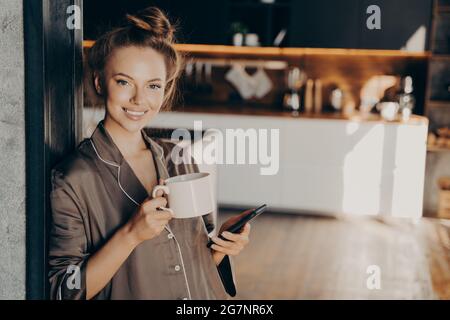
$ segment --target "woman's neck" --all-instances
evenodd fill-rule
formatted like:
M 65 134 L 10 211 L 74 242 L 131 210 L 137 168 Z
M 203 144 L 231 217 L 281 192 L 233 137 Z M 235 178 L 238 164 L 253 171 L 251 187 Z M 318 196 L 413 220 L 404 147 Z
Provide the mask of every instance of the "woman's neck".
M 144 140 L 140 131 L 132 133 L 128 131 L 121 126 L 117 122 L 113 120 L 108 117 L 105 117 L 104 124 L 105 129 L 106 129 L 116 145 L 119 149 L 122 154 L 125 158 L 132 157 L 136 155 L 147 148 Z

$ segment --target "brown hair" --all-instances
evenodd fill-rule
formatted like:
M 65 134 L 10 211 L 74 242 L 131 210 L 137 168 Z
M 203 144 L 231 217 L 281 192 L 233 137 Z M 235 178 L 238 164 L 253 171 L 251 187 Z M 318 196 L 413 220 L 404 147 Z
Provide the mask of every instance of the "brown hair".
M 94 74 L 100 75 L 100 83 L 103 83 L 104 77 L 104 68 L 108 59 L 113 51 L 118 48 L 131 46 L 144 47 L 149 47 L 160 53 L 164 57 L 166 66 L 167 74 L 164 98 L 162 109 L 169 109 L 174 101 L 176 93 L 176 85 L 182 69 L 182 58 L 173 46 L 175 42 L 174 34 L 176 29 L 170 22 L 166 15 L 159 9 L 155 7 L 149 7 L 133 15 L 127 14 L 125 25 L 115 28 L 101 36 L 90 49 L 88 55 L 88 61 L 92 74 L 92 82 L 94 79 Z

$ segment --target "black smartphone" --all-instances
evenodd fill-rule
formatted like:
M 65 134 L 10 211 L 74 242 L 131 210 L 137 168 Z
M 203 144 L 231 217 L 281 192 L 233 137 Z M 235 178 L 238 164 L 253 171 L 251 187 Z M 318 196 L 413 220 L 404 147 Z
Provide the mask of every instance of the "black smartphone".
M 267 206 L 268 205 L 264 204 L 258 208 L 246 210 L 250 212 L 249 213 L 245 215 L 238 221 L 234 224 L 225 230 L 223 231 L 227 231 L 232 233 L 236 233 L 242 229 L 245 225 L 245 224 L 259 215 L 266 210 Z M 207 245 L 208 248 L 211 247 L 214 242 L 210 239 Z M 219 235 L 219 239 L 228 240 L 221 236 L 223 235 Z

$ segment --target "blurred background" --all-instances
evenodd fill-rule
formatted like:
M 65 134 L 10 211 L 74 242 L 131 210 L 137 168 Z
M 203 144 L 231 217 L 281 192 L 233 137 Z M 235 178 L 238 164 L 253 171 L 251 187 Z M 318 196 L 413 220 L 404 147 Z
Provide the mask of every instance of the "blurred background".
M 267 203 L 271 211 L 253 222 L 252 241 L 246 252 L 236 258 L 238 299 L 321 299 L 365 298 L 384 299 L 450 299 L 450 246 L 449 229 L 450 205 L 450 2 L 445 0 L 376 0 L 315 1 L 289 0 L 151 1 L 138 0 L 130 2 L 97 0 L 84 3 L 84 53 L 100 34 L 112 26 L 119 25 L 124 15 L 152 5 L 162 8 L 178 26 L 176 47 L 185 59 L 179 99 L 170 111 L 163 111 L 148 126 L 149 133 L 155 137 L 169 139 L 174 128 L 185 128 L 194 133 L 194 121 L 202 120 L 201 137 L 205 130 L 213 128 L 225 133 L 227 129 L 279 129 L 279 169 L 275 175 L 261 175 L 259 164 L 230 164 L 202 165 L 200 170 L 211 172 L 215 182 L 219 222 L 245 208 Z M 93 96 L 88 69 L 86 65 L 84 93 L 83 134 L 87 138 L 105 113 L 101 103 Z M 366 282 L 371 264 L 378 266 L 382 273 L 382 288 L 370 290 Z M 247 147 L 258 142 L 249 138 Z

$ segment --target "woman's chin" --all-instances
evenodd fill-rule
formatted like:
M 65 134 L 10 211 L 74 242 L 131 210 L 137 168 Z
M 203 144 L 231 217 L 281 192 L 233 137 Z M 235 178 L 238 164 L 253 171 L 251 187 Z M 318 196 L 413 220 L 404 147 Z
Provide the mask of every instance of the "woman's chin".
M 146 122 L 142 120 L 138 121 L 135 121 L 125 120 L 120 123 L 123 129 L 124 129 L 131 133 L 134 133 L 138 132 L 146 126 Z

